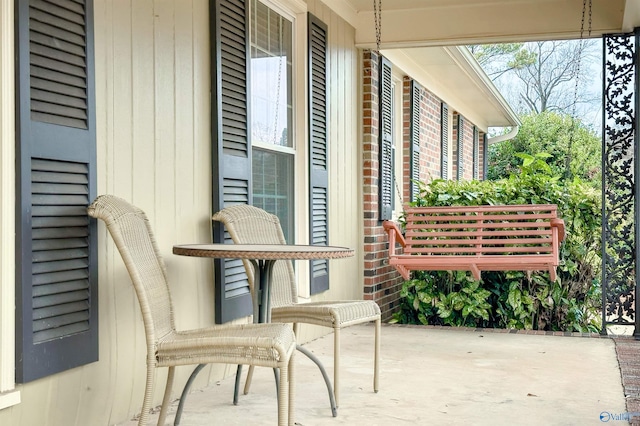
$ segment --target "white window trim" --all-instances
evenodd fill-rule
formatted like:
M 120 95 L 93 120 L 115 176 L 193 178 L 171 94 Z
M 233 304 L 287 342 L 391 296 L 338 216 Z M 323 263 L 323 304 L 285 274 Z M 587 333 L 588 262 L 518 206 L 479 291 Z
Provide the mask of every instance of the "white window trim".
M 292 71 L 293 109 L 292 113 L 293 127 L 293 150 L 295 154 L 294 171 L 294 195 L 295 199 L 294 212 L 297 219 L 295 225 L 295 244 L 309 244 L 309 183 L 308 149 L 307 136 L 308 132 L 307 119 L 308 115 L 306 106 L 308 81 L 306 77 L 307 69 L 307 4 L 300 0 L 258 0 L 291 21 L 293 25 L 293 56 Z M 303 299 L 310 299 L 309 261 L 296 261 L 295 270 L 299 297 Z M 290 148 L 281 147 L 283 152 L 291 152 Z M 253 147 L 262 147 L 262 144 L 254 143 Z M 267 146 L 271 150 L 279 148 L 272 146 Z
M 290 147 L 286 147 L 269 143 L 257 142 L 252 142 L 252 148 L 260 148 L 264 150 L 274 152 L 294 155 L 296 154 L 296 150 Z M 295 134 L 295 128 L 294 131 Z
M 14 1 L 2 1 L 0 5 L 0 167 L 0 331 L 0 410 L 21 403 L 20 391 L 15 389 L 15 198 L 15 90 L 14 75 L 15 71 L 14 54 Z

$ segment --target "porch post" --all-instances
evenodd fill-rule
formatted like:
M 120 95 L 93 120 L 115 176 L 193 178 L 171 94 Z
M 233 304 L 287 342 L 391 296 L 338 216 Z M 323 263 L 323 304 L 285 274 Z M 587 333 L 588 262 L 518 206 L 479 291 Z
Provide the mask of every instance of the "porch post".
M 640 164 L 638 158 L 637 112 L 640 98 L 636 87 L 640 81 L 636 60 L 640 32 L 627 34 L 605 35 L 603 39 L 603 121 L 602 144 L 602 308 L 603 334 L 607 333 L 606 326 L 611 325 L 634 326 L 633 336 L 640 337 L 640 319 L 637 314 L 639 304 L 637 298 L 640 288 L 636 266 L 640 250 L 639 216 L 638 202 L 640 188 L 636 183 L 635 176 L 640 176 Z
M 636 177 L 640 176 L 639 145 L 639 134 L 637 130 L 639 129 L 640 117 L 638 113 L 640 106 L 640 92 L 638 89 L 640 82 L 640 74 L 638 66 L 638 48 L 640 40 L 640 28 L 634 28 L 635 45 L 634 66 L 635 75 L 633 103 L 634 101 L 633 142 L 633 155 L 634 171 L 633 175 L 634 189 L 634 242 L 635 248 L 633 276 L 635 281 L 634 290 L 635 301 L 634 322 L 634 330 L 633 334 L 636 340 L 640 340 L 640 317 L 638 314 L 640 306 L 639 298 L 640 294 L 640 285 L 639 274 L 637 273 L 638 261 L 640 258 L 640 211 L 639 207 L 640 193 L 640 186 Z

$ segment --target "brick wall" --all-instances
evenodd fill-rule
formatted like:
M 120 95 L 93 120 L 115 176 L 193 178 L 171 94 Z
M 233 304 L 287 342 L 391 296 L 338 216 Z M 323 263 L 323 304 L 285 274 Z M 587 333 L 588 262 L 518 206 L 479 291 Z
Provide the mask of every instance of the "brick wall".
M 383 321 L 387 321 L 399 306 L 400 290 L 404 280 L 388 263 L 388 240 L 379 217 L 378 195 L 379 165 L 379 100 L 378 57 L 375 52 L 363 51 L 363 173 L 364 279 L 364 299 L 377 301 L 381 308 Z M 426 182 L 441 176 L 441 100 L 424 87 L 420 89 L 420 179 Z M 405 203 L 409 201 L 411 140 L 410 135 L 411 103 L 411 77 L 405 77 L 402 84 L 402 149 L 395 154 L 402 156 L 403 171 L 395 170 L 396 175 L 403 173 L 403 184 L 401 198 Z M 464 171 L 464 179 L 473 179 L 473 124 L 465 119 L 465 139 L 463 153 L 465 162 Z M 453 112 L 453 133 L 450 140 L 450 149 L 452 150 L 453 176 L 454 180 L 457 172 L 457 114 Z M 483 135 L 480 131 L 479 157 L 482 165 L 482 140 Z M 482 166 L 480 165 L 479 172 L 482 178 Z
M 381 309 L 383 321 L 389 320 L 393 312 L 397 310 L 400 290 L 403 280 L 388 263 L 388 243 L 386 234 L 379 219 L 378 193 L 379 153 L 379 146 L 378 141 L 379 135 L 378 56 L 373 52 L 365 50 L 363 69 L 363 150 L 364 204 L 363 208 L 364 234 L 364 299 L 377 301 Z

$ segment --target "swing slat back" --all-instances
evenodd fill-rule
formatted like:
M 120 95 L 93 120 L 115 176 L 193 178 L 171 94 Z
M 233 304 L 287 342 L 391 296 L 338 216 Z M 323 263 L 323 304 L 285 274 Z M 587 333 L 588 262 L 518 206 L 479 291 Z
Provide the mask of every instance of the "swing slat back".
M 556 277 L 556 268 L 559 263 L 559 244 L 564 238 L 564 221 L 557 216 L 557 205 L 541 205 L 465 206 L 430 207 L 412 207 L 405 210 L 405 231 L 403 235 L 396 223 L 388 221 L 382 223 L 389 236 L 389 262 L 405 279 L 409 279 L 411 270 L 470 270 L 476 279 L 480 279 L 480 271 L 531 270 L 548 270 L 553 281 Z M 396 242 L 404 248 L 402 253 L 396 252 Z

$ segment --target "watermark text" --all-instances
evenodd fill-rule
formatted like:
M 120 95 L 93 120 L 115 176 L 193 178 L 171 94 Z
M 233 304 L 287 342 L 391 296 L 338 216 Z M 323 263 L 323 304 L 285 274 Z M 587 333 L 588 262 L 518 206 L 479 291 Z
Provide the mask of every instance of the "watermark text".
M 606 411 L 600 412 L 600 418 L 601 422 L 620 421 L 628 421 L 632 420 L 632 418 L 636 417 L 640 417 L 640 412 L 631 412 L 615 413 Z

